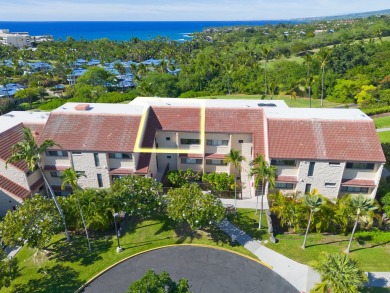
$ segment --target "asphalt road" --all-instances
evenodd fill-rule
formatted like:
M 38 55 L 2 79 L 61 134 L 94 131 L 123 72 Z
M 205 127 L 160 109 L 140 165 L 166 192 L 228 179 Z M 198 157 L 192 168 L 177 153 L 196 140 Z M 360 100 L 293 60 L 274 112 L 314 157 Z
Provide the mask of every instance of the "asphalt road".
M 293 286 L 274 272 L 266 267 L 256 262 L 236 254 L 221 250 L 209 248 L 190 246 L 179 246 L 159 249 L 136 256 L 116 266 L 96 279 L 85 288 L 83 292 L 105 293 L 126 292 L 132 282 L 143 276 L 146 271 L 150 268 L 154 269 L 158 274 L 164 270 L 168 272 L 173 280 L 177 281 L 181 278 L 189 279 L 190 290 L 195 293 L 199 292 L 212 293 L 226 292 L 243 293 L 253 293 L 257 292 L 278 293 L 298 292 Z

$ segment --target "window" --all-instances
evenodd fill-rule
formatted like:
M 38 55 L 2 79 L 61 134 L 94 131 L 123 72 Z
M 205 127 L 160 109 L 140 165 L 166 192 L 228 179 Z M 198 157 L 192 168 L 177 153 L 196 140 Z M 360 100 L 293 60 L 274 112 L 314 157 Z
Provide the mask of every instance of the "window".
M 351 169 L 367 169 L 371 170 L 374 169 L 374 165 L 376 164 L 372 163 L 352 163 L 350 162 L 346 164 L 346 168 Z
M 181 144 L 193 145 L 193 144 L 197 145 L 195 144 L 200 144 L 200 139 L 181 139 Z
M 170 141 L 171 138 L 170 137 L 166 137 L 166 141 Z
M 70 193 L 67 191 L 56 191 L 53 193 L 57 196 L 68 196 Z
M 50 172 L 51 177 L 56 178 L 60 176 L 60 172 L 52 171 L 54 172 Z
M 100 162 L 99 155 L 98 153 L 94 153 L 94 157 L 95 165 L 96 167 L 100 166 Z
M 220 146 L 222 145 L 227 146 L 228 144 L 228 140 L 215 140 L 207 139 L 206 144 L 209 146 Z
M 68 152 L 66 151 L 47 151 L 46 154 L 48 156 L 66 157 L 68 157 Z
M 369 189 L 368 187 L 362 187 L 346 186 L 342 186 L 340 189 L 340 191 L 345 192 L 362 193 L 368 193 Z
M 112 175 L 112 179 L 113 181 L 116 180 L 120 179 L 126 176 L 122 175 Z
M 75 155 L 81 155 L 81 152 L 79 152 L 73 151 L 72 154 Z
M 244 142 L 243 140 L 239 140 L 238 143 L 240 143 L 240 144 Z
M 332 166 L 340 166 L 340 162 L 329 162 L 329 165 Z
M 326 182 L 325 185 L 325 187 L 336 187 L 336 183 L 332 182 Z
M 132 159 L 132 154 L 130 153 L 109 153 L 109 158 L 112 159 Z
M 103 187 L 103 185 L 102 174 L 97 174 L 98 185 L 99 187 Z
M 296 166 L 296 161 L 294 160 L 286 160 L 274 159 L 276 160 L 271 160 L 271 165 L 278 166 Z
M 275 188 L 282 189 L 292 189 L 294 188 L 294 184 L 292 183 L 286 183 L 280 182 L 276 182 L 275 187 Z
M 167 155 L 167 159 L 171 159 L 171 158 L 170 154 L 168 157 Z
M 184 164 L 202 164 L 202 159 L 186 158 L 181 158 L 181 163 Z
M 306 184 L 305 189 L 305 193 L 310 193 L 311 189 L 311 184 Z
M 206 161 L 206 165 L 218 165 L 225 166 L 228 164 L 223 161 L 225 160 L 213 160 L 207 159 Z
M 313 176 L 314 170 L 315 162 L 310 162 L 309 166 L 308 175 L 309 176 Z

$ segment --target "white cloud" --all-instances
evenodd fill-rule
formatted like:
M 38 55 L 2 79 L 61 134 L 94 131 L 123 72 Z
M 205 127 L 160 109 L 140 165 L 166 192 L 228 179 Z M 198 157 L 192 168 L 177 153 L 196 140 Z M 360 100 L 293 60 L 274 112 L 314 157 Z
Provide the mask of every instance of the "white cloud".
M 67 0 L 59 1 L 37 0 L 15 0 L 1 4 L 1 20 L 19 21 L 24 20 L 245 20 L 286 19 L 302 17 L 322 16 L 387 9 L 389 5 L 388 0 L 342 0 L 294 0 L 243 0 L 239 1 L 227 0 L 216 0 L 212 2 L 204 0 L 193 1 L 173 0 L 148 0 L 138 1 L 114 0 L 110 1 L 96 0 Z

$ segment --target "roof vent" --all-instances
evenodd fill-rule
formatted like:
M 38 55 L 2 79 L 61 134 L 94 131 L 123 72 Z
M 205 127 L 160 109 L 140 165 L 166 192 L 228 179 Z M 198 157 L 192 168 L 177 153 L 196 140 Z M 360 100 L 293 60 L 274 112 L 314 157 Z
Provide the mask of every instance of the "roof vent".
M 261 107 L 276 107 L 276 104 L 272 103 L 258 103 L 258 106 Z
M 79 104 L 75 106 L 75 110 L 82 111 L 86 111 L 90 109 L 89 104 Z

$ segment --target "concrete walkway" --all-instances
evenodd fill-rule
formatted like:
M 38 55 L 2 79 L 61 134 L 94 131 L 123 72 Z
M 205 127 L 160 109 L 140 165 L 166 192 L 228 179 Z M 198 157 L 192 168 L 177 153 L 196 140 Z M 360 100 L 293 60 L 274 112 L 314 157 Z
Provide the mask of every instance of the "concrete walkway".
M 228 221 L 224 220 L 219 225 L 220 229 L 230 236 L 234 240 L 238 242 L 255 255 L 262 261 L 272 266 L 274 272 L 275 272 L 281 276 L 301 292 L 309 292 L 314 285 L 316 283 L 320 281 L 320 277 L 318 273 L 306 265 L 301 264 L 286 257 L 262 245 L 257 241 L 254 240 L 244 232 L 240 230 Z
M 260 244 L 260 242 L 252 239 L 249 235 L 239 229 L 225 219 L 219 225 L 220 229 L 230 236 L 232 239 L 240 244 L 255 255 L 262 261 L 272 266 L 274 272 L 275 272 L 281 276 L 290 283 L 297 289 L 302 292 L 310 292 L 314 285 L 320 281 L 320 275 L 309 266 L 299 263 L 280 254 Z M 371 272 L 367 273 L 369 281 L 365 286 L 372 287 L 390 287 L 390 272 Z
M 257 199 L 256 197 L 252 197 L 254 198 L 240 200 L 242 199 L 237 199 L 237 208 L 246 208 L 255 209 L 256 207 L 256 203 Z M 234 206 L 235 199 L 222 199 L 221 200 L 224 205 L 228 205 L 229 204 Z M 263 209 L 265 210 L 269 209 L 268 201 L 267 200 L 267 196 L 264 196 L 263 201 Z M 260 204 L 261 199 L 260 195 L 258 199 L 259 200 L 258 205 L 258 209 L 260 209 L 261 203 Z
M 381 129 L 376 129 L 377 132 L 383 132 L 390 131 L 390 128 L 379 128 Z

